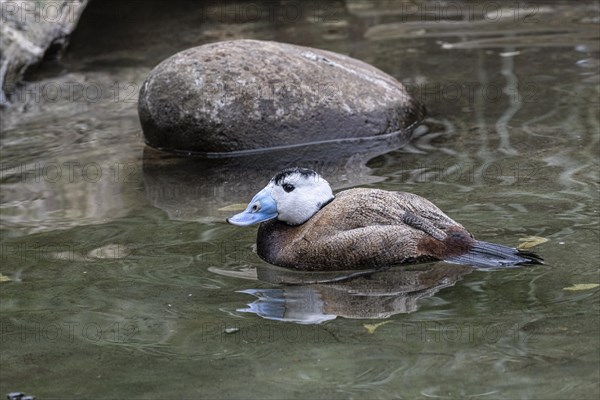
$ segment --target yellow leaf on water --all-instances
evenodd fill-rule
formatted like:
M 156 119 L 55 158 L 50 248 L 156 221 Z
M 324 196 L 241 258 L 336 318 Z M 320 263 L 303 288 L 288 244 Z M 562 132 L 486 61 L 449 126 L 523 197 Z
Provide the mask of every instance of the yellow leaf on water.
M 367 330 L 369 334 L 373 334 L 377 328 L 388 323 L 392 322 L 393 321 L 385 321 L 375 324 L 363 324 L 363 325 Z
M 543 237 L 535 236 L 527 236 L 529 237 L 520 238 L 519 241 L 520 242 L 517 248 L 522 250 L 531 248 L 538 245 L 549 241 L 549 239 Z
M 218 209 L 220 211 L 242 211 L 246 209 L 247 205 L 242 203 L 236 203 L 234 204 L 228 205 Z
M 11 281 L 10 277 L 7 276 L 0 273 L 0 283 L 9 282 Z
M 592 289 L 600 286 L 600 284 L 592 283 L 590 284 L 573 284 L 572 286 L 563 288 L 563 290 L 572 291 L 579 291 Z

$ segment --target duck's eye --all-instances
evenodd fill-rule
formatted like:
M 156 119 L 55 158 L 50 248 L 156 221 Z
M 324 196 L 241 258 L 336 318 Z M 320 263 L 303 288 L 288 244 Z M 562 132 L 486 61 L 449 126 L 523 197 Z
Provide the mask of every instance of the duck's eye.
M 256 212 L 260 210 L 261 206 L 262 205 L 258 202 L 257 202 L 255 203 L 254 203 L 251 209 L 252 212 Z
M 286 183 L 282 185 L 284 191 L 288 193 L 293 191 L 295 188 L 295 186 L 291 184 L 287 183 Z

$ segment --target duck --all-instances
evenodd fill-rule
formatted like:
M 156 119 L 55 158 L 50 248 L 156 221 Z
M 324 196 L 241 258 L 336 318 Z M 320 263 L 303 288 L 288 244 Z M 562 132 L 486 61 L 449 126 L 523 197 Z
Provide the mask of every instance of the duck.
M 315 171 L 308 168 L 294 167 L 281 170 L 252 199 L 245 210 L 227 219 L 228 223 L 237 226 L 260 224 L 257 232 L 256 249 L 258 256 L 268 263 L 281 267 L 305 271 L 340 271 L 373 269 L 382 270 L 394 266 L 441 261 L 454 264 L 462 264 L 485 270 L 520 267 L 524 265 L 543 264 L 543 259 L 535 253 L 503 245 L 477 240 L 460 224 L 449 217 L 429 200 L 413 193 L 367 188 L 355 188 L 342 191 L 334 195 L 329 183 Z

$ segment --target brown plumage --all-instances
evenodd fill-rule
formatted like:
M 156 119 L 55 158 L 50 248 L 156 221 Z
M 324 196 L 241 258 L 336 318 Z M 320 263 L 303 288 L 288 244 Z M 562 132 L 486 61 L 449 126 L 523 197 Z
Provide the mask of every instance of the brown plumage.
M 427 200 L 414 194 L 370 189 L 352 189 L 338 193 L 335 199 L 302 225 L 290 226 L 277 220 L 263 222 L 258 230 L 257 247 L 258 255 L 266 261 L 279 266 L 308 270 L 342 270 L 376 268 L 405 263 L 412 263 L 438 260 L 465 253 L 471 248 L 475 241 L 464 227 L 445 215 L 440 209 Z

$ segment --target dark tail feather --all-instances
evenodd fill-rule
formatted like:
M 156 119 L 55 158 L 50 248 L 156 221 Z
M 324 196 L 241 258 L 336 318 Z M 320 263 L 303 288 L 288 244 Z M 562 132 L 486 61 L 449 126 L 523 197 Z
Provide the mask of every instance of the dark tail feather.
M 525 251 L 510 247 L 481 241 L 477 241 L 469 252 L 462 255 L 445 259 L 446 262 L 469 265 L 482 269 L 505 268 L 514 268 L 522 265 L 539 264 L 543 264 L 543 259 L 532 252 Z

